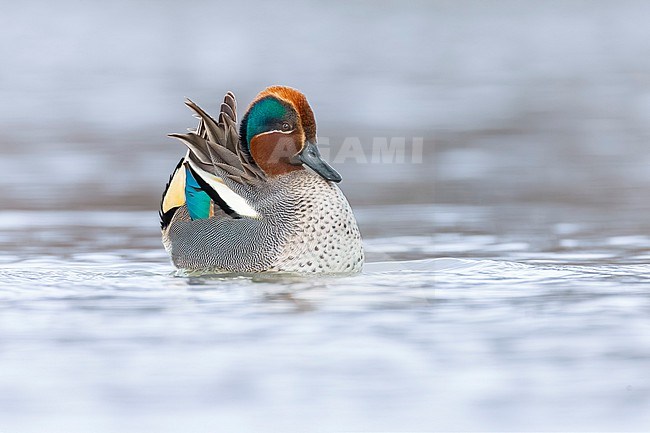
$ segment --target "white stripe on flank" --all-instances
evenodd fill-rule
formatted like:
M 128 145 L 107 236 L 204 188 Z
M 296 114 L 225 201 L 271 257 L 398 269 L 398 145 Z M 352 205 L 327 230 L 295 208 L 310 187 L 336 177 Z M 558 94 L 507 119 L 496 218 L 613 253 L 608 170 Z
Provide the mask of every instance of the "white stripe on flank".
M 188 158 L 186 160 L 194 171 L 211 187 L 215 190 L 220 197 L 225 201 L 228 206 L 240 215 L 258 219 L 260 216 L 243 197 L 239 195 L 227 186 L 226 186 L 221 178 L 205 171 L 200 168 Z

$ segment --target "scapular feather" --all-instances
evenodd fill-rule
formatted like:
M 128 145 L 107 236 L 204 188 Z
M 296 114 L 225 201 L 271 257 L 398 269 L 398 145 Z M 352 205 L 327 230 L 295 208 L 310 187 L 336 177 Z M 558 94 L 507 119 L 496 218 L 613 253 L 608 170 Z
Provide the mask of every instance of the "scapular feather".
M 221 129 L 217 124 L 215 120 L 191 100 L 187 98 L 185 104 L 197 114 L 202 122 L 204 127 L 207 134 L 207 138 L 211 141 L 216 143 L 220 142 L 220 137 L 218 136 L 216 131 Z
M 242 151 L 240 140 L 236 123 L 236 100 L 232 92 L 227 92 L 221 107 L 218 122 L 191 100 L 186 100 L 186 104 L 200 120 L 195 132 L 190 132 L 186 134 L 170 134 L 170 136 L 177 138 L 183 142 L 189 149 L 189 159 L 193 161 L 203 169 L 219 177 L 226 176 L 230 179 L 243 185 L 253 185 L 258 182 L 266 179 L 266 175 L 257 165 L 247 153 Z
M 195 171 L 188 165 L 186 168 L 188 172 L 188 179 L 191 175 L 193 181 L 196 183 L 196 187 L 201 191 L 202 195 L 200 199 L 204 200 L 207 196 L 208 207 L 207 209 L 208 215 L 201 218 L 205 218 L 209 217 L 209 212 L 212 200 L 229 216 L 237 219 L 241 217 L 207 182 Z M 205 210 L 204 204 L 203 200 L 199 203 L 197 199 L 197 207 L 201 206 L 201 210 Z M 192 215 L 192 211 L 190 207 L 190 200 L 188 196 L 188 209 L 192 218 L 195 219 Z M 204 211 L 201 215 L 206 215 Z
M 173 133 L 167 135 L 171 137 L 177 138 L 183 142 L 187 146 L 191 153 L 191 157 L 201 163 L 209 165 L 213 163 L 212 159 L 208 153 L 206 153 L 207 148 L 204 146 L 203 139 L 194 133 L 182 134 Z

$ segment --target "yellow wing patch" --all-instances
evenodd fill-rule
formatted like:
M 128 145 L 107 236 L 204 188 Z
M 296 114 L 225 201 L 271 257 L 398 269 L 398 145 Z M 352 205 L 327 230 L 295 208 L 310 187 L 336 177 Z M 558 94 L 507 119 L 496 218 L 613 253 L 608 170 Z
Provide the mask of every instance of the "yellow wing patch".
M 162 203 L 162 212 L 164 213 L 173 208 L 183 206 L 186 200 L 185 195 L 186 172 L 185 171 L 184 166 L 181 165 L 180 169 L 176 170 L 170 183 Z

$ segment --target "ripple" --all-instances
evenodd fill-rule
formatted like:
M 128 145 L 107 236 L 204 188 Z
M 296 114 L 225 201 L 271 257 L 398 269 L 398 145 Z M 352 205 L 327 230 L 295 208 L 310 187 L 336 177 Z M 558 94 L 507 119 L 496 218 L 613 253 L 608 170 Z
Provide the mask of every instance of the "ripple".
M 508 414 L 543 407 L 550 413 L 629 407 L 628 418 L 641 424 L 645 419 L 641 408 L 650 392 L 646 371 L 650 348 L 646 335 L 650 325 L 650 266 L 616 252 L 618 247 L 643 257 L 643 237 L 629 235 L 594 238 L 588 230 L 570 233 L 579 243 L 536 251 L 540 238 L 517 239 L 517 235 L 481 233 L 463 226 L 463 218 L 450 218 L 448 206 L 440 234 L 368 237 L 366 247 L 371 258 L 360 274 L 350 277 L 267 275 L 177 275 L 160 245 L 157 230 L 148 226 L 150 214 L 117 214 L 108 229 L 104 223 L 111 216 L 82 214 L 87 224 L 79 227 L 77 214 L 51 215 L 50 223 L 28 229 L 12 220 L 0 228 L 9 242 L 48 231 L 60 235 L 43 237 L 44 244 L 15 246 L 1 255 L 0 282 L 0 411 L 9 407 L 15 420 L 69 413 L 81 420 L 102 418 L 105 411 L 125 417 L 135 408 L 148 420 L 158 419 L 161 411 L 183 417 L 196 413 L 205 423 L 217 415 L 242 419 L 253 411 L 264 416 L 297 411 L 307 413 L 317 408 L 338 411 L 343 404 L 358 417 L 374 417 L 379 407 L 391 409 L 392 419 L 408 420 L 433 412 L 436 417 L 445 417 L 445 407 L 464 407 L 472 413 Z M 130 234 L 129 241 L 109 239 L 117 228 Z M 366 219 L 386 210 L 367 209 Z

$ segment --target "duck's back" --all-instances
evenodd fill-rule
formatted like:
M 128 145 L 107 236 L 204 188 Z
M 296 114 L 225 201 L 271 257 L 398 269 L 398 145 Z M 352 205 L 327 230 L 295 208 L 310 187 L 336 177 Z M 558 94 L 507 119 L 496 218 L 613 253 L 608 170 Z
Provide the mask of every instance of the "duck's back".
M 259 214 L 259 218 L 245 218 L 234 219 L 224 215 L 217 215 L 211 218 L 192 221 L 185 211 L 180 211 L 163 236 L 175 266 L 186 269 L 209 269 L 233 272 L 262 272 L 266 271 L 293 272 L 345 273 L 359 271 L 363 263 L 363 252 L 360 235 L 355 218 L 347 201 L 337 186 L 306 170 L 299 170 L 278 177 L 259 188 L 249 200 Z

